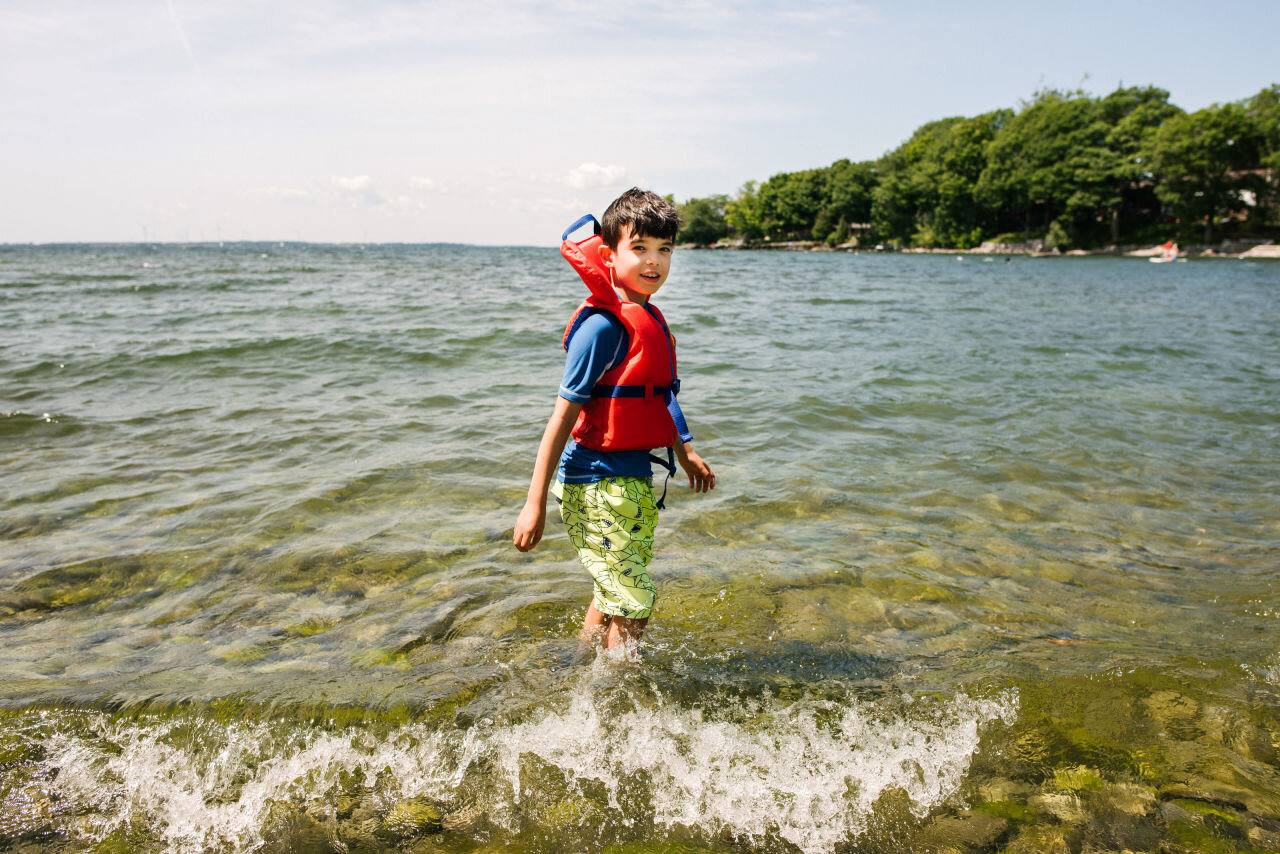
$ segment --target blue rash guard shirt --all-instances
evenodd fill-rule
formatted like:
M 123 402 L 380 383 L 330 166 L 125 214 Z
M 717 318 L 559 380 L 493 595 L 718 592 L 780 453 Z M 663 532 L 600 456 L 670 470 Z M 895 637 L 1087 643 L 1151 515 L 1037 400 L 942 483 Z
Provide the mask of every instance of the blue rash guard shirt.
M 571 402 L 585 404 L 591 400 L 591 392 L 603 374 L 621 361 L 630 346 L 629 336 L 619 320 L 607 312 L 589 309 L 589 314 L 584 317 L 568 339 L 564 373 L 558 394 Z M 589 483 L 612 477 L 651 477 L 652 473 L 648 450 L 604 452 L 578 445 L 571 437 L 561 457 L 558 472 L 559 479 L 566 483 Z

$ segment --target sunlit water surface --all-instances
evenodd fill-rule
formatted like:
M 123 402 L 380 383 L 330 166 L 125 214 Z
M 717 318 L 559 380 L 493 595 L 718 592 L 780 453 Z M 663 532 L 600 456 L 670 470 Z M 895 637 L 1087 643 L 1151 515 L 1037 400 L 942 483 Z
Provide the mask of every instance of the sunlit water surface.
M 628 661 L 583 654 L 574 640 L 590 587 L 558 527 L 528 556 L 508 544 L 563 362 L 557 338 L 583 290 L 554 250 L 455 247 L 246 245 L 0 247 L 0 849 L 42 851 L 889 851 L 1280 850 L 1280 565 L 1280 264 L 1220 261 L 1154 266 L 1138 260 L 681 252 L 659 300 L 679 340 L 685 413 L 721 485 L 705 497 L 673 481 L 653 566 L 661 597 L 643 647 Z

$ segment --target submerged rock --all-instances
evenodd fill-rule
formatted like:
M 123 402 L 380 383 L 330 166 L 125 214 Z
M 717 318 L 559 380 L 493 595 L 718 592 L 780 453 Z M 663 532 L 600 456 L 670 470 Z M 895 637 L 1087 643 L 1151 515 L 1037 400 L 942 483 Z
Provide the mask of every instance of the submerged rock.
M 553 803 L 546 805 L 535 814 L 539 823 L 559 833 L 573 828 L 582 828 L 602 822 L 605 818 L 603 812 L 592 802 L 579 794 L 571 792 Z
M 1098 772 L 1091 768 L 1082 765 L 1074 767 L 1057 769 L 1054 773 L 1053 787 L 1060 791 L 1079 793 L 1079 792 L 1096 790 L 1102 787 L 1102 779 Z
M 278 801 L 272 803 L 264 824 L 263 838 L 266 850 L 289 850 L 300 851 L 325 850 L 336 837 L 336 824 L 301 807 Z
M 441 826 L 444 830 L 454 832 L 470 829 L 482 821 L 484 817 L 484 810 L 478 805 L 474 804 L 445 815 L 441 820 Z
M 1250 843 L 1256 847 L 1271 850 L 1280 850 L 1280 826 L 1270 827 L 1255 825 L 1248 829 L 1247 836 Z
M 1176 820 L 1192 820 L 1212 829 L 1219 835 L 1241 839 L 1246 837 L 1246 829 L 1243 817 L 1234 809 L 1197 800 L 1180 799 L 1166 803 L 1166 815 L 1171 817 L 1171 824 Z
M 1004 850 L 1004 854 L 1070 854 L 1071 847 L 1062 831 L 1056 828 L 1039 826 L 1024 827 Z
M 1145 787 L 1128 783 L 1118 783 L 1107 787 L 1102 796 L 1104 802 L 1117 811 L 1132 816 L 1141 816 L 1146 815 L 1155 809 L 1158 802 L 1154 791 Z
M 608 846 L 603 849 L 603 854 L 709 854 L 722 849 L 712 849 L 690 842 L 668 841 L 654 841 L 647 840 L 622 843 Z
M 22 733 L 12 732 L 0 733 L 0 770 L 7 770 L 11 767 L 39 762 L 45 757 L 46 749 L 40 742 Z
M 1024 801 L 1033 791 L 1033 787 L 1026 783 L 1010 779 L 996 778 L 982 783 L 978 787 L 978 793 L 983 800 L 994 803 Z
M 88 850 L 94 854 L 134 854 L 141 851 L 158 850 L 158 841 L 154 839 L 146 827 L 138 822 L 131 822 L 113 830 Z M 23 850 L 19 846 L 18 851 Z
M 398 801 L 387 813 L 382 822 L 382 826 L 389 833 L 402 839 L 437 831 L 442 828 L 442 814 L 435 806 L 420 797 Z
M 1053 816 L 1066 824 L 1083 824 L 1088 820 L 1089 816 L 1079 798 L 1075 794 L 1067 793 L 1049 793 L 1036 796 L 1031 799 L 1031 806 L 1041 812 Z
M 1196 721 L 1200 711 L 1196 701 L 1178 692 L 1170 690 L 1161 690 L 1153 693 L 1143 701 L 1150 715 L 1168 732 L 1178 738 L 1193 738 L 1200 733 Z
M 1086 842 L 1085 850 L 1114 851 L 1151 851 L 1156 849 L 1161 836 L 1162 818 L 1153 792 L 1137 785 L 1122 783 L 1105 787 L 1088 795 L 1088 805 L 1093 817 L 1083 831 Z
M 444 851 L 431 841 L 425 840 L 417 840 L 408 850 L 410 854 L 444 854 Z
M 938 817 L 922 830 L 916 841 L 922 847 L 927 850 L 949 847 L 965 850 L 981 850 L 989 848 L 1005 833 L 1009 824 L 1007 820 L 985 812 L 965 812 L 958 815 Z

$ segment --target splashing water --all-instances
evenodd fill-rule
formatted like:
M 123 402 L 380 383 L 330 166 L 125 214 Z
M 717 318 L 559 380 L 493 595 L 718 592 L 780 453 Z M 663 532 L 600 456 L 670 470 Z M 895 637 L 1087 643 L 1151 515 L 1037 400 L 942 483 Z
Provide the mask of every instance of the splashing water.
M 754 838 L 775 834 L 805 851 L 827 851 L 862 832 L 875 801 L 887 790 L 902 789 L 909 797 L 915 814 L 922 817 L 957 789 L 979 744 L 981 726 L 996 720 L 1012 723 L 1018 706 L 1012 693 L 981 701 L 962 696 L 921 716 L 882 717 L 864 703 L 806 700 L 783 706 L 767 697 L 756 703 L 731 703 L 711 711 L 662 706 L 610 715 L 586 692 L 577 692 L 566 712 L 548 714 L 538 722 L 514 727 L 498 736 L 504 771 L 519 800 L 521 757 L 530 752 L 574 778 L 596 780 L 607 789 L 610 807 L 620 809 L 619 792 L 630 779 L 648 778 L 655 825 L 699 828 L 709 833 Z
M 642 699 L 624 687 L 607 684 L 616 665 L 597 663 L 576 683 L 562 711 L 543 711 L 522 724 L 482 721 L 467 729 L 408 724 L 377 736 L 367 729 L 328 731 L 316 726 L 290 728 L 279 723 L 222 724 L 179 717 L 123 720 L 95 714 L 89 727 L 62 725 L 47 738 L 44 766 L 65 813 L 92 816 L 67 831 L 95 840 L 140 821 L 174 851 L 253 850 L 261 846 L 275 804 L 284 802 L 330 818 L 343 787 L 356 780 L 383 812 L 400 799 L 419 797 L 443 803 L 476 798 L 495 829 L 516 832 L 547 820 L 539 803 L 583 803 L 568 822 L 602 821 L 608 832 L 657 834 L 683 828 L 703 836 L 784 840 L 807 852 L 825 852 L 863 832 L 877 798 L 893 788 L 905 792 L 917 817 L 923 817 L 958 789 L 987 723 L 1013 723 L 1018 702 L 1012 692 L 981 700 L 959 695 L 949 702 L 907 701 L 889 715 L 860 700 L 803 699 L 787 705 L 769 696 L 749 701 L 727 699 L 713 708 L 683 708 L 665 699 Z

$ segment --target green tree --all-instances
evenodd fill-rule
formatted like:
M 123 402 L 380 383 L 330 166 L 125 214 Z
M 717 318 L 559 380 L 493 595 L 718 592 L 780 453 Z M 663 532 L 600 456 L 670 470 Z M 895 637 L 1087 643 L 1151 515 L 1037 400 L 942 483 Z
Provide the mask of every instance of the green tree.
M 918 129 L 909 140 L 882 158 L 878 165 L 880 179 L 872 195 L 871 218 L 877 234 L 899 242 L 912 242 L 918 245 L 932 245 L 937 238 L 933 230 L 933 213 L 937 203 L 937 185 L 940 169 L 937 153 L 941 140 L 961 118 L 950 118 L 928 123 Z
M 1259 150 L 1258 126 L 1241 104 L 1213 105 L 1193 113 L 1174 116 L 1164 123 L 1152 137 L 1148 150 L 1159 198 L 1172 206 L 1185 221 L 1204 222 L 1204 243 L 1213 243 L 1215 219 L 1241 205 L 1241 190 L 1260 189 L 1260 176 L 1244 171 L 1257 167 Z
M 992 142 L 987 163 L 976 188 L 977 197 L 985 203 L 1001 209 L 1007 219 L 1010 214 L 1020 215 L 1025 237 L 1030 239 L 1034 219 L 1041 230 L 1047 230 L 1051 221 L 1065 217 L 1071 219 L 1082 210 L 1087 210 L 1100 204 L 1095 182 L 1081 188 L 1078 179 L 1081 174 L 1102 173 L 1099 150 L 1105 146 L 1097 116 L 1096 102 L 1082 92 L 1066 93 L 1051 90 L 1038 93 L 1036 99 L 1011 118 Z
M 1149 182 L 1145 180 L 1141 152 L 1156 130 L 1168 118 L 1181 112 L 1169 103 L 1167 91 L 1148 87 L 1119 89 L 1100 100 L 1079 96 L 1057 109 L 1071 108 L 1076 119 L 1068 129 L 1058 125 L 1059 132 L 1067 132 L 1071 145 L 1054 179 L 1066 184 L 1049 188 L 1046 195 L 1058 205 L 1051 245 L 1096 245 L 1107 239 L 1114 244 L 1119 242 L 1122 214 L 1129 207 L 1128 219 L 1136 222 L 1140 211 L 1149 221 L 1159 214 L 1160 205 Z
M 871 219 L 872 195 L 878 180 L 877 168 L 874 162 L 861 162 L 855 163 L 843 158 L 827 168 L 826 194 L 825 201 L 815 220 L 812 232 L 815 239 L 825 240 L 829 245 L 838 245 L 849 240 L 851 224 L 868 224 Z
M 1100 106 L 1103 121 L 1109 126 L 1105 142 L 1110 155 L 1104 167 L 1105 175 L 1099 177 L 1109 188 L 1103 206 L 1111 244 L 1119 243 L 1123 224 L 1127 222 L 1136 227 L 1150 223 L 1159 215 L 1160 202 L 1155 194 L 1145 153 L 1155 133 L 1164 122 L 1182 113 L 1181 109 L 1169 103 L 1167 91 L 1153 87 L 1119 88 L 1101 101 Z
M 1274 84 L 1253 96 L 1245 102 L 1245 110 L 1254 123 L 1258 141 L 1258 159 L 1260 168 L 1269 172 L 1258 182 L 1261 190 L 1258 201 L 1262 209 L 1264 220 L 1269 212 L 1272 216 L 1280 205 L 1280 85 Z
M 735 198 L 727 203 L 725 209 L 725 219 L 730 231 L 748 241 L 760 239 L 764 234 L 761 218 L 757 181 L 748 181 L 739 190 Z
M 716 195 L 706 198 L 692 198 L 678 208 L 682 222 L 679 234 L 680 241 L 704 245 L 710 245 L 725 237 L 729 231 L 725 216 L 726 208 L 730 201 L 726 195 Z
M 995 223 L 989 211 L 974 198 L 977 184 L 986 166 L 988 150 L 993 140 L 1012 114 L 1006 109 L 971 118 L 956 117 L 930 123 L 917 130 L 911 139 L 882 159 L 879 168 L 879 182 L 874 191 L 870 215 L 880 234 L 918 245 L 938 245 L 970 247 L 980 242 L 984 231 Z
M 984 232 L 994 232 L 994 217 L 989 209 L 978 202 L 976 191 L 978 183 L 985 169 L 991 144 L 1013 115 L 1012 110 L 999 110 L 968 119 L 960 120 L 951 125 L 940 139 L 936 156 L 939 164 L 936 174 L 936 199 L 932 214 L 935 233 L 949 246 L 969 248 L 980 243 Z
M 827 185 L 827 169 L 813 169 L 791 173 L 782 173 L 772 176 L 760 186 L 757 195 L 759 201 L 760 221 L 764 234 L 771 239 L 788 240 L 813 239 L 813 225 L 825 204 Z

